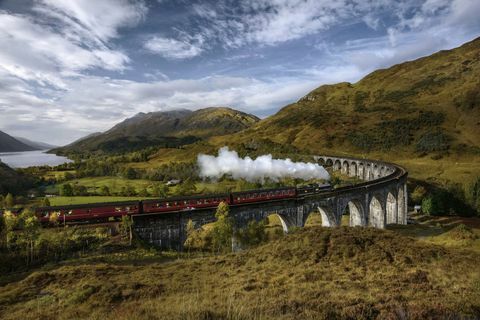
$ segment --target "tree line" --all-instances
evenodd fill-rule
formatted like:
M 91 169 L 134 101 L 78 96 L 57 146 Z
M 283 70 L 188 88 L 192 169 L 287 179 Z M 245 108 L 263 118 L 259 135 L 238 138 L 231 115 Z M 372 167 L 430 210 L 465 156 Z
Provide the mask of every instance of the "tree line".
M 421 205 L 422 212 L 431 215 L 450 215 L 471 216 L 475 215 L 480 216 L 480 176 L 473 179 L 471 182 L 464 185 L 451 183 L 444 187 L 429 185 L 416 185 L 410 195 L 410 199 L 413 205 Z

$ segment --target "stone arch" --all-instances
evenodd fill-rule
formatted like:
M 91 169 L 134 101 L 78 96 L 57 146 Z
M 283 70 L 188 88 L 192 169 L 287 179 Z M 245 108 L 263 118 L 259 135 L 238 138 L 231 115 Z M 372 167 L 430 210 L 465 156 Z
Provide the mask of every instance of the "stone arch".
M 363 163 L 361 161 L 358 165 L 357 173 L 357 177 L 362 180 L 366 179 L 365 178 L 364 176 L 365 174 L 365 167 Z
M 326 167 L 332 167 L 333 165 L 333 160 L 329 158 L 327 159 L 326 159 L 325 163 Z
M 373 176 L 372 171 L 372 167 L 370 163 L 367 163 L 365 171 L 365 176 L 364 180 L 368 180 L 366 181 L 372 180 Z
M 373 174 L 373 179 L 375 179 L 379 178 L 379 167 L 376 163 L 375 165 L 374 163 L 372 172 Z
M 334 162 L 333 169 L 335 171 L 340 170 L 342 169 L 342 165 L 340 161 L 341 160 L 337 160 Z
M 265 220 L 266 219 L 271 216 L 274 216 L 278 218 L 280 222 L 283 232 L 286 233 L 290 230 L 293 225 L 287 217 L 277 212 L 270 212 L 265 216 Z
M 396 224 L 397 222 L 397 198 L 391 193 L 393 192 L 389 192 L 387 196 L 386 203 L 386 224 Z
M 364 213 L 365 211 L 363 207 L 362 202 L 359 200 L 355 199 L 348 202 L 348 206 L 350 214 L 349 225 L 350 226 L 352 227 L 357 226 L 364 226 L 366 225 L 366 221 Z
M 342 164 L 342 172 L 343 174 L 348 175 L 349 173 L 349 164 L 347 160 L 344 160 Z
M 356 162 L 352 162 L 350 165 L 349 176 L 354 177 L 358 176 L 357 175 L 357 173 L 358 169 L 357 164 Z
M 322 226 L 325 227 L 330 227 L 337 226 L 338 224 L 338 222 L 336 220 L 332 210 L 331 209 L 319 206 L 318 205 L 318 210 L 321 216 L 322 222 Z
M 402 224 L 407 224 L 407 213 L 406 200 L 405 185 L 401 185 L 398 190 L 397 199 L 397 204 L 398 202 L 397 209 L 397 223 Z
M 385 167 L 383 166 L 381 166 L 379 170 L 379 177 L 384 177 L 385 175 Z
M 324 166 L 325 164 L 325 159 L 324 158 L 320 158 L 317 160 L 320 165 Z
M 384 228 L 385 226 L 384 209 L 382 203 L 382 199 L 379 195 L 375 195 L 371 197 L 369 204 L 369 225 L 374 227 L 377 228 Z

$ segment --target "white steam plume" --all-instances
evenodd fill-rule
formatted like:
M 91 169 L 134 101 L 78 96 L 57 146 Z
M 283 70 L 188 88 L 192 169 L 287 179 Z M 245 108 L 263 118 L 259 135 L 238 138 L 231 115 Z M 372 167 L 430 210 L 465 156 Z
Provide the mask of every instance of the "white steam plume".
M 253 160 L 250 157 L 240 158 L 236 151 L 230 151 L 228 147 L 224 147 L 219 150 L 217 157 L 203 154 L 199 154 L 197 160 L 200 170 L 200 176 L 204 178 L 208 177 L 213 178 L 219 178 L 225 174 L 230 175 L 235 179 L 243 178 L 250 182 L 257 181 L 264 181 L 265 178 L 269 178 L 275 181 L 286 177 L 304 179 L 302 180 L 318 179 L 329 180 L 330 177 L 327 171 L 321 166 L 314 163 L 294 162 L 289 159 L 282 160 L 280 159 L 272 159 L 272 155 L 262 155 Z

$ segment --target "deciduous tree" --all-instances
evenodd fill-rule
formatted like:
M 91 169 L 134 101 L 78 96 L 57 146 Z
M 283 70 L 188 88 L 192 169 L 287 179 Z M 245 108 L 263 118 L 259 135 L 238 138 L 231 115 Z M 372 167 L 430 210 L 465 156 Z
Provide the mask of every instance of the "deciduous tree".
M 232 243 L 233 229 L 233 222 L 229 214 L 229 207 L 227 203 L 222 201 L 218 206 L 215 215 L 217 220 L 214 224 L 212 231 L 212 242 L 213 250 L 217 252 L 223 251 L 225 252 L 231 250 Z
M 132 245 L 133 235 L 133 220 L 131 216 L 129 215 L 126 215 L 122 216 L 121 224 L 120 224 L 122 231 L 124 234 L 124 235 L 128 236 L 130 246 Z
M 7 208 L 13 208 L 15 204 L 14 198 L 12 194 L 10 193 L 8 193 L 7 196 L 6 196 L 4 201 L 6 209 Z

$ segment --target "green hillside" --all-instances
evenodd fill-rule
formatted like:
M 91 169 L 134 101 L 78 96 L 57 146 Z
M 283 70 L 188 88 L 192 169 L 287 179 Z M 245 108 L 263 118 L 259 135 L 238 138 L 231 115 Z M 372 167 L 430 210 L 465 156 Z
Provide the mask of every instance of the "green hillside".
M 284 108 L 274 115 L 260 122 L 239 136 L 240 140 L 262 137 L 317 152 L 339 150 L 355 154 L 382 152 L 409 157 L 413 154 L 480 154 L 480 38 L 453 50 L 443 51 L 421 59 L 396 65 L 390 68 L 373 72 L 355 84 L 345 83 L 321 86 L 308 94 L 297 102 Z
M 62 148 L 54 149 L 53 152 L 62 154 L 98 151 L 115 153 L 139 150 L 150 146 L 163 147 L 179 147 L 208 137 L 229 134 L 248 128 L 259 120 L 257 117 L 228 108 L 208 108 L 195 111 L 178 110 L 163 112 L 141 113 L 118 124 L 109 130 L 101 134 L 95 134 Z
M 0 161 L 0 195 L 4 195 L 10 192 L 11 193 L 17 194 L 32 185 L 32 181 L 28 178 L 20 174 Z
M 463 183 L 480 174 L 480 37 L 456 49 L 436 53 L 432 55 L 371 73 L 355 84 L 343 83 L 322 86 L 309 93 L 298 101 L 281 109 L 278 113 L 260 121 L 246 130 L 227 136 L 210 138 L 207 144 L 195 144 L 185 150 L 163 150 L 149 163 L 162 163 L 165 157 L 171 160 L 193 159 L 201 148 L 211 152 L 226 144 L 242 153 L 254 155 L 265 153 L 290 156 L 300 154 L 339 154 L 373 158 L 396 162 L 406 166 L 413 178 L 444 183 L 451 181 Z
M 39 150 L 39 149 L 33 146 L 27 144 L 1 131 L 0 132 L 0 152 L 15 152 L 28 151 Z

